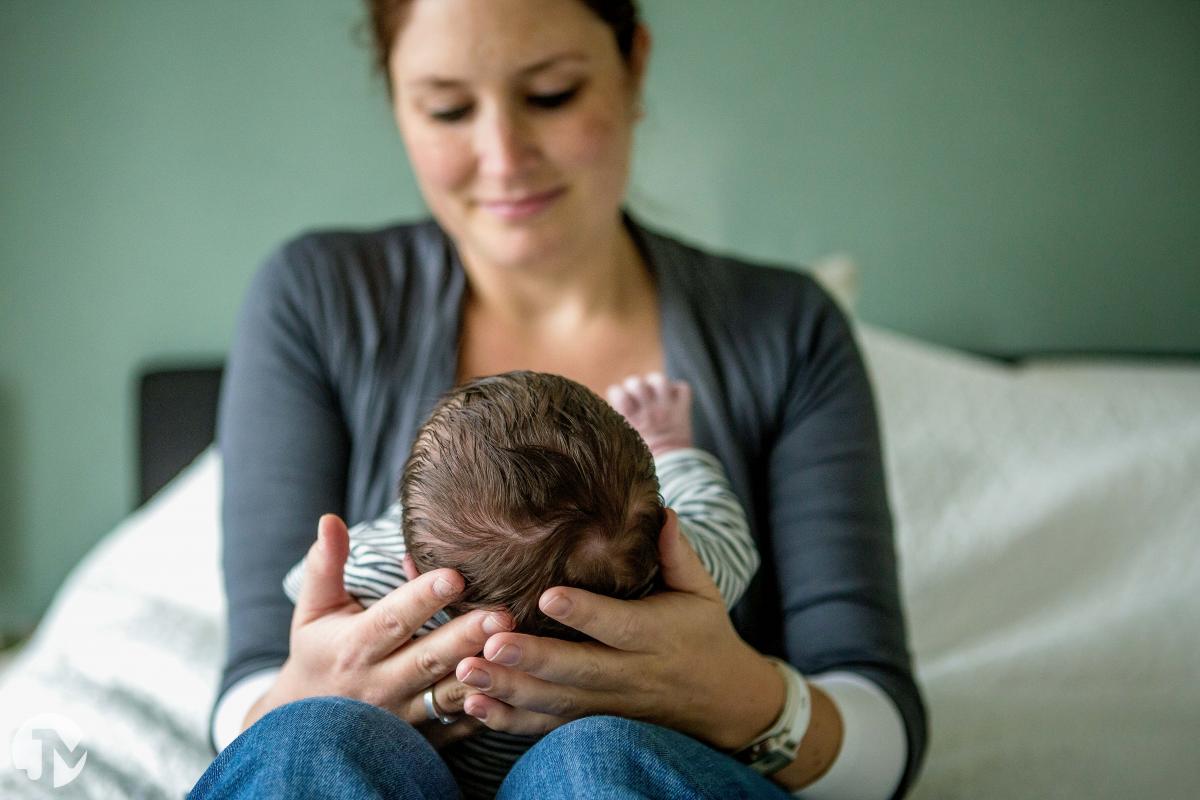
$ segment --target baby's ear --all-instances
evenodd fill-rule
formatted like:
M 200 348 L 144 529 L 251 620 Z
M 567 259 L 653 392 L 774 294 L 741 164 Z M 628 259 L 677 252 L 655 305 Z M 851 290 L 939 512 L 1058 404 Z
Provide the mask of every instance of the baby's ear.
M 410 581 L 414 580 L 421 574 L 417 568 L 410 554 L 405 554 L 402 564 L 407 578 Z

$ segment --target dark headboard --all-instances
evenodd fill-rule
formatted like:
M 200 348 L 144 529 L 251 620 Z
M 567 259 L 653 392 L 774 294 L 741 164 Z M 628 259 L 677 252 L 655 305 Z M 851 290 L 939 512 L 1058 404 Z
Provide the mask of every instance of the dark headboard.
M 139 472 L 138 505 L 142 505 L 214 441 L 217 403 L 223 369 L 218 363 L 207 366 L 180 368 L 149 368 L 143 371 L 138 380 L 138 422 Z

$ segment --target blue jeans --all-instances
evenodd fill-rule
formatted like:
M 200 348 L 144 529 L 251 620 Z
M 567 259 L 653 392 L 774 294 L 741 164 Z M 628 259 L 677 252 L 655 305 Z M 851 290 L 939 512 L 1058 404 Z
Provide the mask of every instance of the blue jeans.
M 442 759 L 417 730 L 394 715 L 370 705 L 344 698 L 324 697 L 295 702 L 272 711 L 247 730 L 215 759 L 190 793 L 189 800 L 203 798 L 397 798 L 431 800 L 460 797 L 459 789 Z M 498 795 L 501 800 L 524 798 L 618 800 L 629 798 L 785 798 L 789 796 L 776 785 L 736 761 L 680 733 L 653 725 L 614 717 L 589 717 L 569 723 L 546 735 L 518 761 L 505 780 Z

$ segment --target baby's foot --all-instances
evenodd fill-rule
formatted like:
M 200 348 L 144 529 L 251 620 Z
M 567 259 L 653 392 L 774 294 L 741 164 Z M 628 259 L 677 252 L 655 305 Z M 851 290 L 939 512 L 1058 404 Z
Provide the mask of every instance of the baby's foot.
M 608 402 L 629 421 L 646 442 L 655 457 L 672 450 L 692 447 L 691 408 L 691 388 L 685 381 L 670 381 L 659 372 L 643 376 L 631 376 L 622 383 L 611 386 L 605 391 Z

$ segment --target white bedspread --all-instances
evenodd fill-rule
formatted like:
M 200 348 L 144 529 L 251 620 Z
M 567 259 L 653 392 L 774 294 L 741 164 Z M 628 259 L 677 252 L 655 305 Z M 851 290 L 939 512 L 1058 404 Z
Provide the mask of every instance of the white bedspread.
M 1200 775 L 1200 367 L 1053 363 L 1010 369 L 867 327 L 860 332 L 879 396 L 914 655 L 931 710 L 932 747 L 914 798 L 1196 797 Z M 116 528 L 73 572 L 35 638 L 0 680 L 0 797 L 180 797 L 208 764 L 206 722 L 221 663 L 223 602 L 219 586 L 217 516 L 220 462 L 210 451 L 150 504 Z M 23 719 L 49 712 L 63 713 L 82 728 L 88 759 L 76 781 L 58 792 L 31 781 L 8 764 L 8 744 Z
M 1200 368 L 1043 362 L 1021 370 L 1003 367 L 869 329 L 863 334 L 880 401 L 912 645 L 931 713 L 932 744 L 916 798 L 1182 798 L 1200 796 Z

